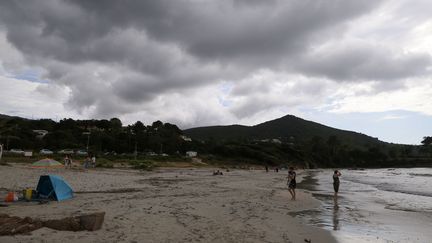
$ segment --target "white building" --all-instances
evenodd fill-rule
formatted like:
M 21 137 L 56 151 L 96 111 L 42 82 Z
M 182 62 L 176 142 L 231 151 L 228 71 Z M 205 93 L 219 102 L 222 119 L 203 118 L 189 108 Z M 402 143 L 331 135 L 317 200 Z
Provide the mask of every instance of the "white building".
M 186 154 L 187 157 L 196 157 L 198 153 L 195 151 L 187 151 Z
M 272 143 L 280 144 L 283 142 L 279 139 L 274 138 L 272 139 L 264 139 L 260 140 L 261 142 Z
M 33 132 L 37 134 L 36 137 L 36 138 L 41 139 L 50 132 L 46 131 L 48 130 L 33 130 Z
M 180 136 L 184 141 L 191 142 L 192 140 L 192 139 L 186 136 L 182 135 Z

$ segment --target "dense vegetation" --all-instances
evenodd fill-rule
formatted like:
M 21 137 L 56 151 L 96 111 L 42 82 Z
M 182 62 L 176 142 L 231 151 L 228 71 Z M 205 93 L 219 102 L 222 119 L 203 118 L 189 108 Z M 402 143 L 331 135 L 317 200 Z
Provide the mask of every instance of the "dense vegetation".
M 192 128 L 184 131 L 186 135 L 194 139 L 205 141 L 212 146 L 206 146 L 207 152 L 211 152 L 228 157 L 240 154 L 242 158 L 252 159 L 257 158 L 270 164 L 279 164 L 293 161 L 311 167 L 321 166 L 328 167 L 335 167 L 339 166 L 350 167 L 415 166 L 425 166 L 432 165 L 431 158 L 431 152 L 432 137 L 425 137 L 426 145 L 423 141 L 423 146 L 404 145 L 387 143 L 380 141 L 376 138 L 359 133 L 332 128 L 321 124 L 305 120 L 291 115 L 253 126 L 243 126 L 239 125 Z
M 196 139 L 203 140 L 230 141 L 262 140 L 265 139 L 278 139 L 282 142 L 289 143 L 299 141 L 304 142 L 319 137 L 326 139 L 333 136 L 344 142 L 344 143 L 354 147 L 363 148 L 372 145 L 379 145 L 384 143 L 375 138 L 359 133 L 332 128 L 318 123 L 305 120 L 291 115 L 289 115 L 270 121 L 269 121 L 253 126 L 243 126 L 239 125 L 223 126 L 217 126 L 194 128 L 185 130 L 184 133 L 189 136 Z
M 66 148 L 87 150 L 101 157 L 108 158 L 106 165 L 111 166 L 109 161 L 132 161 L 133 166 L 137 168 L 147 168 L 152 165 L 147 160 L 146 154 L 164 154 L 165 158 L 154 156 L 153 160 L 161 159 L 175 161 L 183 157 L 186 151 L 197 151 L 199 155 L 206 163 L 230 163 L 234 164 L 249 163 L 275 165 L 284 165 L 295 164 L 306 167 L 380 167 L 403 166 L 431 166 L 432 148 L 432 137 L 425 137 L 421 146 L 403 145 L 386 143 L 372 137 L 358 133 L 336 129 L 292 116 L 287 116 L 251 127 L 238 125 L 197 128 L 182 131 L 176 125 L 157 121 L 148 126 L 139 121 L 131 125 L 123 126 L 122 122 L 116 118 L 108 120 L 82 120 L 64 119 L 57 122 L 48 119 L 34 120 L 5 116 L 0 116 L 0 143 L 4 144 L 6 149 L 16 148 L 37 151 L 43 148 L 47 148 L 55 151 Z M 45 130 L 49 133 L 42 137 L 37 135 L 33 130 Z M 184 134 L 192 138 L 192 142 L 185 139 Z
M 132 125 L 122 126 L 122 122 L 118 118 L 113 118 L 109 120 L 81 120 L 65 119 L 55 122 L 49 119 L 32 120 L 15 117 L 6 117 L 4 116 L 0 118 L 0 142 L 4 144 L 6 149 L 23 149 L 38 150 L 43 148 L 47 148 L 52 150 L 69 149 L 79 149 L 86 150 L 88 145 L 90 151 L 97 153 L 127 153 L 155 151 L 157 153 L 164 153 L 173 154 L 177 152 L 184 151 L 184 142 L 181 138 L 182 131 L 175 125 L 168 123 L 164 123 L 157 121 L 150 125 L 146 126 L 139 121 Z M 49 133 L 42 137 L 38 137 L 34 130 L 45 130 Z

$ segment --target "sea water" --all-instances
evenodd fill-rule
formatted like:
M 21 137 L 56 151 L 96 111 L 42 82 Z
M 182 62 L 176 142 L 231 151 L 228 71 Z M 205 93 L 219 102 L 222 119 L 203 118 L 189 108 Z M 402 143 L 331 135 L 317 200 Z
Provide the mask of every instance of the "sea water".
M 322 202 L 321 208 L 313 211 L 296 212 L 294 215 L 301 218 L 310 224 L 326 229 L 331 230 L 339 242 L 432 242 L 432 168 L 392 168 L 388 169 L 341 170 L 340 185 L 338 197 L 334 199 L 332 170 L 320 170 L 310 171 L 304 182 L 300 184 L 299 189 L 303 186 L 312 192 L 313 196 Z

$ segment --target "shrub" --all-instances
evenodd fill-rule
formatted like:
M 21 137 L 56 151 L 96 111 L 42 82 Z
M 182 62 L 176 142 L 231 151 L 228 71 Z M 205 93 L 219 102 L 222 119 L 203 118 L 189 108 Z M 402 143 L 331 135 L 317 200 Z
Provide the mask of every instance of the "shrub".
M 113 162 L 110 160 L 104 158 L 100 158 L 96 160 L 96 167 L 109 168 L 113 168 L 114 166 Z
M 132 167 L 133 165 L 133 168 L 142 170 L 146 170 L 148 171 L 153 169 L 155 165 L 154 164 L 152 161 L 146 160 L 132 160 L 129 162 Z

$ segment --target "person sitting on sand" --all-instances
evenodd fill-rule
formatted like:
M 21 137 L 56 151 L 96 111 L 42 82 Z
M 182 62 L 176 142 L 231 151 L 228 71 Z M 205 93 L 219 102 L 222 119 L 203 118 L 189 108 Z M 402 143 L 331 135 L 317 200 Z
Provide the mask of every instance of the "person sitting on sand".
M 87 159 L 84 160 L 84 165 L 83 163 L 84 168 L 89 168 L 90 164 L 91 164 L 91 160 L 89 156 L 85 158 Z
M 296 172 L 295 172 L 293 167 L 290 167 L 288 173 L 288 177 L 287 175 L 288 180 L 287 181 L 288 189 L 292 197 L 291 200 L 296 200 L 296 194 L 295 190 L 296 186 Z
M 223 175 L 223 173 L 219 170 L 215 171 L 214 170 L 213 175 Z
M 341 175 L 341 173 L 337 170 L 335 170 L 333 176 L 333 182 L 334 192 L 334 196 L 336 199 L 339 189 L 340 182 L 339 178 Z

